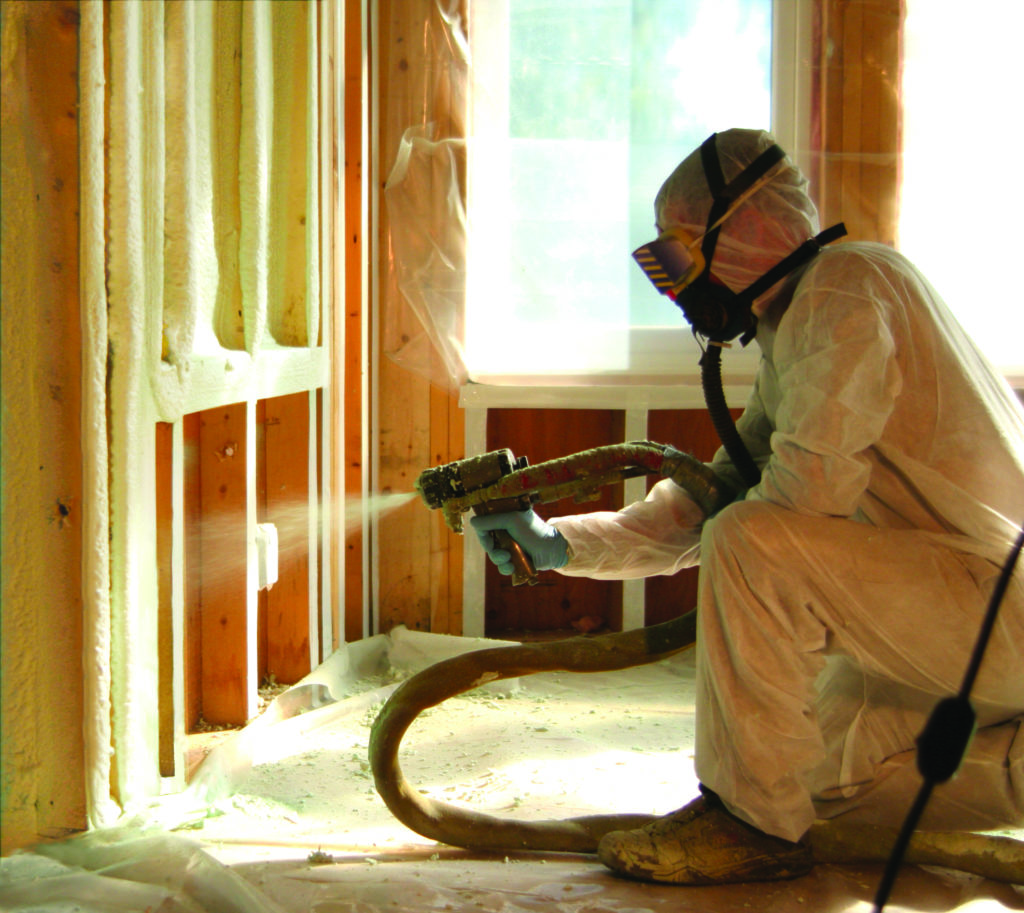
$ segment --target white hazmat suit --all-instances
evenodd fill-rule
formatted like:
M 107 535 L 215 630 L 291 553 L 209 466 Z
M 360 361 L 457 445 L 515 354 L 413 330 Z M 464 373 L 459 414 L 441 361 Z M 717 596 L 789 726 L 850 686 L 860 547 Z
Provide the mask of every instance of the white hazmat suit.
M 715 791 L 734 814 L 770 834 L 796 842 L 817 818 L 846 814 L 877 823 L 899 825 L 921 783 L 914 764 L 916 739 L 936 701 L 959 690 L 994 583 L 1024 520 L 1024 411 L 1011 390 L 975 347 L 923 276 L 903 256 L 883 245 L 848 242 L 831 247 L 754 302 L 761 359 L 753 391 L 736 426 L 763 473 L 759 482 L 707 521 L 686 494 L 671 481 L 659 482 L 646 500 L 623 509 L 551 520 L 569 542 L 570 561 L 560 573 L 614 579 L 672 573 L 699 562 L 696 771 L 701 783 Z M 922 827 L 972 829 L 1024 824 L 1024 577 L 1019 565 L 1005 598 L 972 697 L 979 728 L 957 778 L 935 789 Z M 800 171 L 786 158 L 723 225 L 710 271 L 737 293 L 820 229 Z M 655 204 L 659 230 L 681 227 L 696 237 L 703 232 L 711 201 L 699 156 L 695 152 L 668 179 Z M 736 130 L 718 134 L 718 152 L 728 182 L 774 141 L 765 132 Z M 720 450 L 711 465 L 743 489 L 727 455 Z

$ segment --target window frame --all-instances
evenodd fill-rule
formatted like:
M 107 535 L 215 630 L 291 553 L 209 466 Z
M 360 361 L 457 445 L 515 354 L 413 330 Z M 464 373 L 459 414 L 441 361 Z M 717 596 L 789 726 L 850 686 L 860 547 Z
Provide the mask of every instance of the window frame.
M 633 327 L 630 332 L 629 365 L 652 364 L 652 369 L 629 368 L 619 371 L 584 372 L 530 371 L 512 373 L 472 371 L 462 397 L 464 404 L 495 407 L 513 401 L 524 407 L 572 406 L 595 402 L 614 406 L 636 401 L 661 403 L 665 407 L 690 408 L 701 404 L 698 346 L 688 326 L 680 319 L 677 326 Z M 771 128 L 779 143 L 808 175 L 813 164 L 811 107 L 813 75 L 814 0 L 774 0 L 772 7 Z M 475 60 L 487 60 L 490 67 L 508 69 L 508 0 L 477 5 L 470 19 L 470 44 Z M 753 382 L 760 356 L 755 346 L 728 352 L 724 361 L 730 383 L 727 393 L 730 403 L 741 407 Z M 498 135 L 509 104 L 506 84 L 504 95 L 492 93 L 472 106 L 473 137 L 493 156 L 495 148 L 486 144 L 488 137 Z M 471 201 L 475 192 L 471 150 L 468 176 Z M 507 244 L 507 238 L 488 235 L 488 244 Z

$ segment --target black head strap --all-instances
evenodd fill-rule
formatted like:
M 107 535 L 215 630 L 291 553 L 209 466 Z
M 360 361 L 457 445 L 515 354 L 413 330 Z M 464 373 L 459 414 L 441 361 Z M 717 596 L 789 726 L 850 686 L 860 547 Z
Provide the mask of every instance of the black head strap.
M 817 255 L 824 246 L 848 234 L 844 223 L 840 222 L 824 230 L 814 237 L 806 241 L 779 262 L 744 290 L 741 295 L 745 302 L 750 304 L 782 278 Z M 741 344 L 746 346 L 756 329 L 756 322 L 753 328 L 748 331 L 741 340 Z
M 784 150 L 776 144 L 771 145 L 726 186 L 717 150 L 716 134 L 711 135 L 700 147 L 701 161 L 713 200 L 706 226 L 712 226 L 726 213 L 730 205 L 744 193 L 769 170 L 786 156 Z M 711 262 L 720 228 L 716 227 L 707 232 L 702 243 L 702 253 L 707 264 Z

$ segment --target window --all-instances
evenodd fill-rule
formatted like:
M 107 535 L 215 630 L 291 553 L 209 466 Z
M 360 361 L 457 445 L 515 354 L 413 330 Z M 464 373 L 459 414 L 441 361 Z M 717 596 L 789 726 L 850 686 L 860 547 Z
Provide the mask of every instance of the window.
M 1018 45 L 1024 26 L 1024 6 L 992 0 L 977 0 L 968 16 L 950 15 L 949 4 L 920 0 L 908 0 L 904 34 L 903 95 L 904 129 L 899 248 L 921 268 L 989 359 L 1017 386 L 1024 386 L 1024 289 L 1015 268 L 1020 258 L 1017 218 L 1024 207 L 1024 188 L 1015 172 L 1014 157 L 1021 144 L 1020 128 L 1010 100 L 1024 79 L 1024 63 Z
M 468 186 L 469 250 L 465 353 L 471 379 L 489 382 L 613 381 L 619 378 L 675 383 L 696 376 L 698 349 L 684 320 L 667 299 L 656 294 L 630 257 L 631 250 L 655 236 L 653 202 L 658 188 L 679 161 L 713 132 L 735 126 L 772 127 L 785 145 L 793 143 L 794 125 L 778 121 L 797 105 L 773 104 L 773 96 L 794 72 L 773 74 L 773 44 L 795 40 L 798 2 L 774 14 L 771 0 L 490 0 L 473 5 L 470 17 L 474 67 L 473 117 Z M 756 352 L 739 354 L 751 376 Z

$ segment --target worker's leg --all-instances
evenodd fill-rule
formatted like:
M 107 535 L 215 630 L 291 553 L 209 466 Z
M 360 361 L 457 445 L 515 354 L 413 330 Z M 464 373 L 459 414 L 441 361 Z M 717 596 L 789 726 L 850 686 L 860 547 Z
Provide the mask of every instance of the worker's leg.
M 980 831 L 1024 826 L 1024 715 L 1003 723 L 985 727 L 975 733 L 957 774 L 948 782 L 938 785 L 932 792 L 918 827 L 924 830 L 967 830 Z M 858 823 L 897 827 L 902 823 L 921 787 L 922 779 L 917 766 L 917 752 L 915 748 L 890 755 L 872 766 L 872 777 L 861 783 L 840 786 L 841 780 L 834 777 L 823 778 L 820 770 L 815 777 L 822 787 L 814 796 L 817 818 L 837 818 Z M 856 740 L 863 746 L 871 737 L 861 731 Z M 882 713 L 868 712 L 860 716 L 859 723 Z M 914 730 L 918 734 L 925 723 L 926 716 Z
M 835 731 L 823 733 L 817 710 L 819 677 L 830 655 L 842 656 L 868 676 L 935 699 L 958 691 L 998 569 L 935 545 L 917 531 L 882 530 L 845 520 L 810 518 L 761 502 L 744 502 L 731 506 L 706 524 L 702 545 L 697 684 L 697 775 L 737 815 L 765 832 L 797 841 L 816 817 L 812 790 L 828 789 L 819 776 L 834 761 Z M 1018 677 L 1009 671 L 1024 668 L 1024 628 L 1020 589 L 1011 587 L 972 696 L 983 727 L 1024 712 L 1024 697 Z M 900 725 L 862 729 L 887 735 L 862 752 L 880 766 L 886 757 L 911 750 L 917 733 L 897 706 L 892 711 Z M 853 756 L 861 783 L 835 783 L 836 787 L 864 785 L 864 766 Z M 886 715 L 886 707 L 865 704 L 865 713 Z

